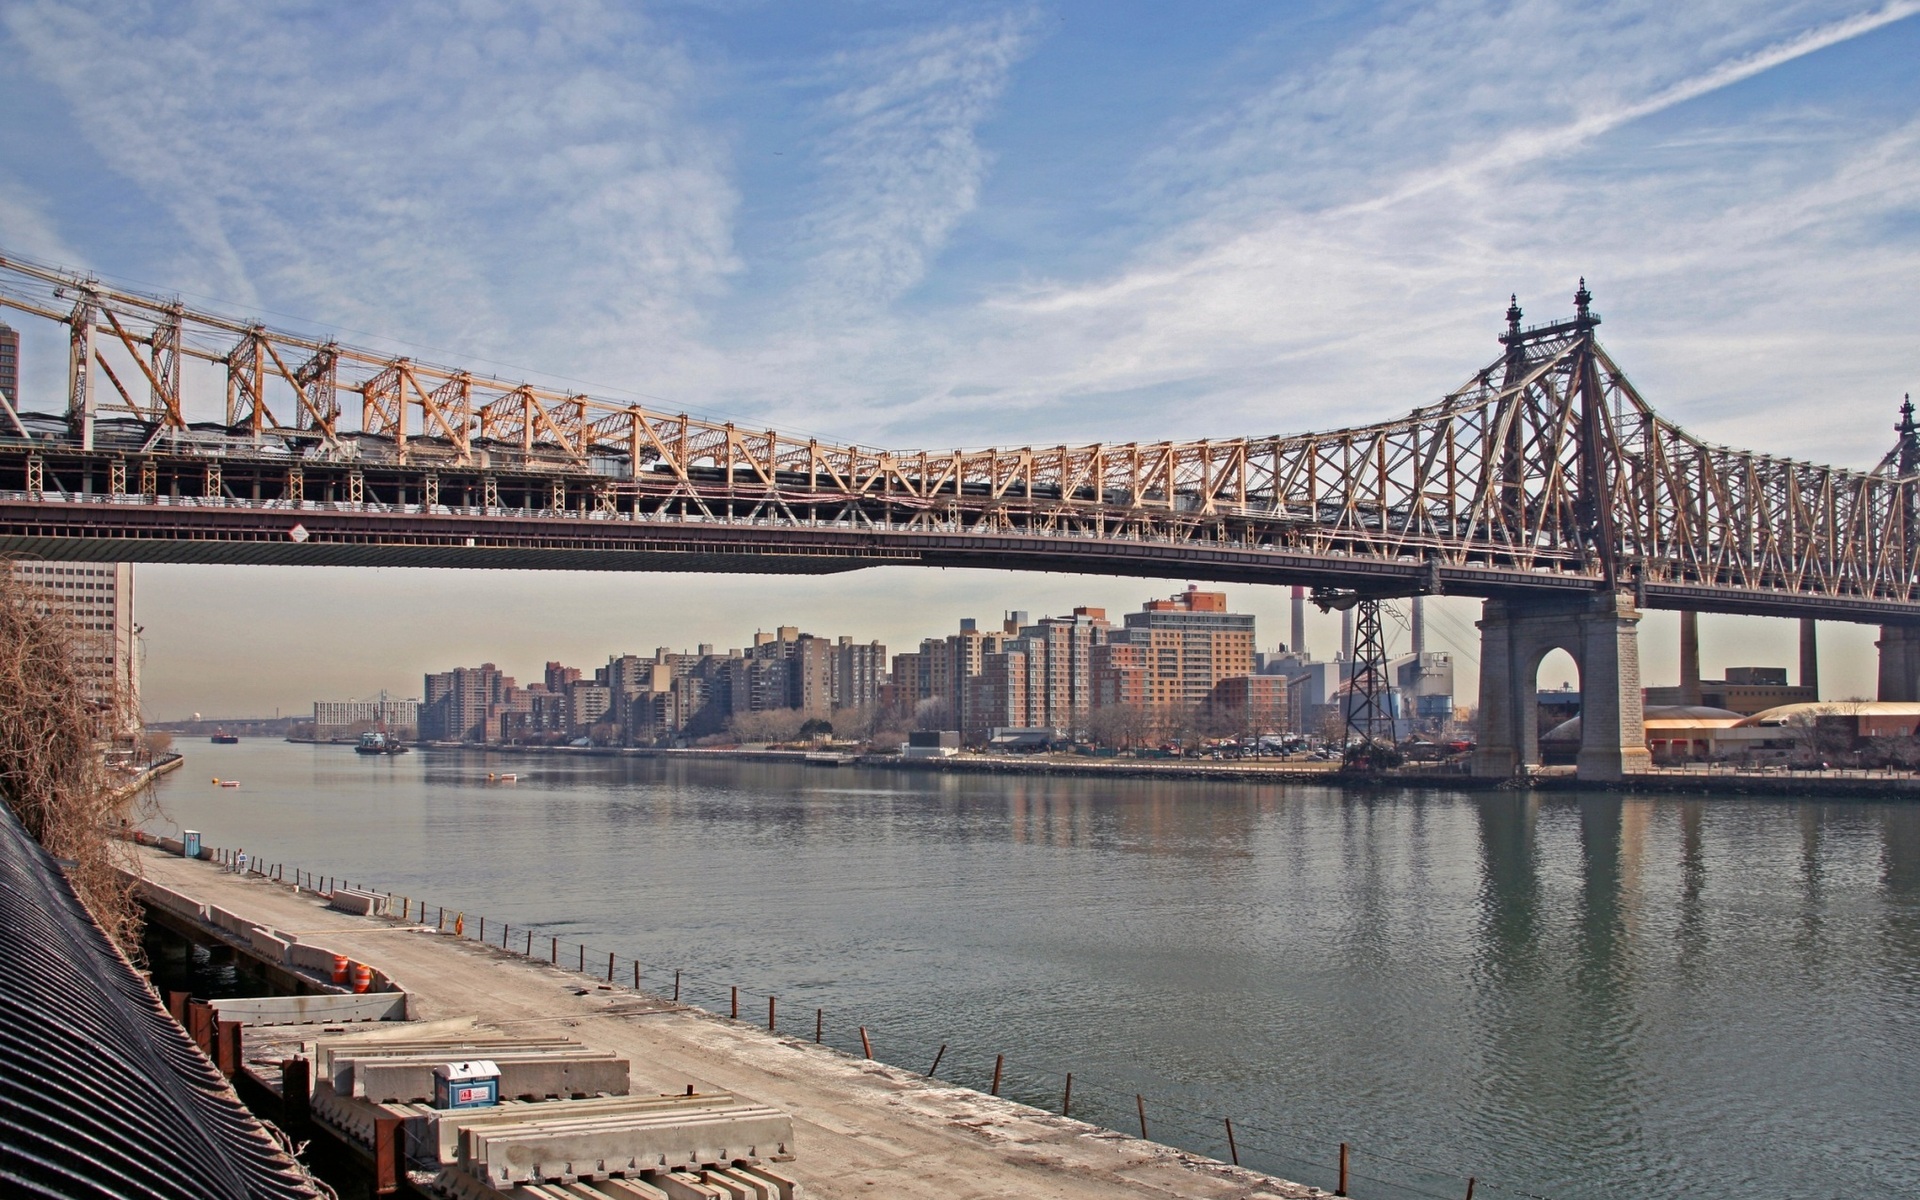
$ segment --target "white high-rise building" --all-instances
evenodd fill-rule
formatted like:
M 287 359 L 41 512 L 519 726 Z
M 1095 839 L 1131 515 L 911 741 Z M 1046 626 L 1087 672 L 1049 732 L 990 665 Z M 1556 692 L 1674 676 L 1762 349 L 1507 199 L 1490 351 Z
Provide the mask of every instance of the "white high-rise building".
M 54 610 L 71 624 L 87 699 L 103 712 L 114 710 L 117 699 L 126 727 L 109 731 L 124 734 L 140 726 L 137 628 L 134 622 L 134 588 L 132 564 L 53 562 L 14 560 L 11 568 L 16 579 L 37 591 Z

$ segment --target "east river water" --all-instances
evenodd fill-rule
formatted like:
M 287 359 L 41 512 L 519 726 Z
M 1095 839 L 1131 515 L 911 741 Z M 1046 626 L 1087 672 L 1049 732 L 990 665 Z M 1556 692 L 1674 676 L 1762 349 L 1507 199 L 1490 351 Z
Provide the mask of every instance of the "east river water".
M 778 994 L 782 1030 L 809 1037 L 822 1007 L 829 1042 L 855 1048 L 864 1023 L 880 1058 L 924 1072 L 945 1042 L 940 1077 L 986 1088 L 997 1053 L 1006 1055 L 1005 1093 L 1057 1111 L 1071 1071 L 1074 1115 L 1136 1131 L 1140 1093 L 1153 1137 L 1225 1158 L 1224 1115 L 1233 1119 L 1243 1162 L 1328 1186 L 1340 1141 L 1354 1144 L 1355 1196 L 1462 1195 L 1469 1174 L 1483 1196 L 1720 1198 L 1920 1195 L 1920 805 L 1433 792 L 1369 795 L 1306 787 L 945 775 L 720 762 L 489 756 L 437 751 L 370 760 L 339 746 L 186 744 L 187 765 L 160 789 L 169 819 L 223 846 L 420 898 L 536 933 L 641 960 L 651 989 L 680 969 L 687 997 L 724 1012 L 737 984 L 744 1018 L 765 1021 L 767 993 Z M 513 786 L 487 785 L 487 772 L 518 772 Z

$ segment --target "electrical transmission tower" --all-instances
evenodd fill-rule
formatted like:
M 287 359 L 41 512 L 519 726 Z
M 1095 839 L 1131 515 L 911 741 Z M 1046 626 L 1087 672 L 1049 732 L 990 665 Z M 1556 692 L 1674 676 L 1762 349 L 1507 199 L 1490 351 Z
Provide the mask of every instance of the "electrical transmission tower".
M 1345 705 L 1346 741 L 1343 763 L 1346 770 L 1373 770 L 1397 760 L 1394 719 L 1390 706 L 1391 681 L 1379 599 L 1361 599 L 1354 605 L 1355 619 L 1354 650 Z

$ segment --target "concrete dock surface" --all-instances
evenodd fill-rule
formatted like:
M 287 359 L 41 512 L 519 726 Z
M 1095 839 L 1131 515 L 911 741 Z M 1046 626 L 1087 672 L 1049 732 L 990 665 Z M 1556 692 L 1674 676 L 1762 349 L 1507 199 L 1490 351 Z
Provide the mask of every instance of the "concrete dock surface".
M 797 1160 L 783 1165 L 813 1197 L 986 1198 L 1194 1197 L 1227 1200 L 1302 1200 L 1331 1194 L 862 1059 L 620 987 L 600 988 L 578 973 L 435 931 L 331 911 L 314 896 L 256 876 L 243 878 L 208 864 L 141 847 L 143 871 L 153 882 L 275 928 L 306 936 L 377 968 L 407 989 L 413 1020 L 479 1019 L 480 1024 L 532 1035 L 550 1031 L 631 1059 L 633 1092 L 722 1091 L 788 1112 L 795 1125 Z

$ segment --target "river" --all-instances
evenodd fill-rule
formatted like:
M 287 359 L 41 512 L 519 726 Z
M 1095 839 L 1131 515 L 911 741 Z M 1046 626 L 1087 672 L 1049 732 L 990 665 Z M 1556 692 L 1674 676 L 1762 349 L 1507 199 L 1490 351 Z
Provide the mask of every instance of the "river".
M 1920 805 L 1428 791 L 1380 794 L 1226 783 L 965 776 L 743 763 L 428 752 L 370 760 L 339 746 L 186 744 L 187 766 L 161 785 L 162 829 L 199 828 L 211 843 L 441 904 L 522 930 L 640 959 L 649 988 L 669 987 L 678 968 L 687 997 L 724 1013 L 737 984 L 744 1019 L 766 1020 L 766 995 L 777 993 L 782 1030 L 810 1037 L 821 1008 L 828 1042 L 854 1049 L 863 1023 L 879 1058 L 925 1071 L 944 1042 L 941 1076 L 984 1088 L 1004 1053 L 1006 1094 L 1057 1110 L 1073 1071 L 1073 1114 L 1134 1132 L 1141 1094 L 1153 1137 L 1225 1158 L 1224 1117 L 1232 1117 L 1243 1162 L 1330 1187 L 1339 1142 L 1353 1144 L 1356 1197 L 1459 1196 L 1472 1174 L 1480 1196 L 1709 1198 L 1920 1194 Z

